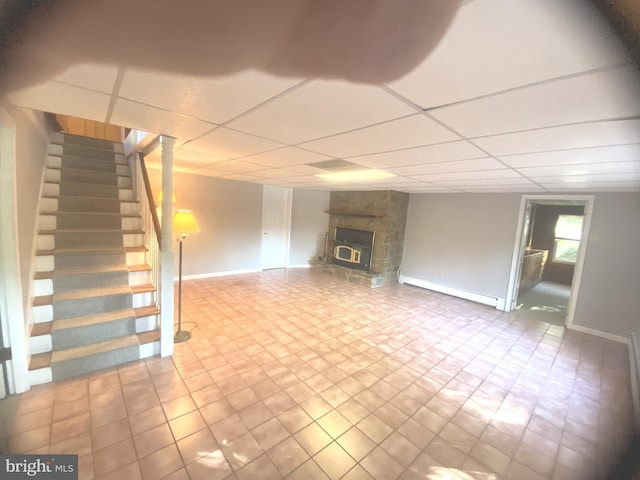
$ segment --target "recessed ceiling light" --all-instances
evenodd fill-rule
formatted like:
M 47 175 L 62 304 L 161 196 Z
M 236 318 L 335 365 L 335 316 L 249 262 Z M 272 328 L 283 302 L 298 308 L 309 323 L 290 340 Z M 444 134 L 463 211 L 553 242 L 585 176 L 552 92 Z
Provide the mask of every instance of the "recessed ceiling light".
M 370 169 L 363 170 L 346 171 L 317 174 L 315 176 L 322 179 L 340 181 L 353 181 L 374 179 L 396 177 L 397 175 L 380 170 Z

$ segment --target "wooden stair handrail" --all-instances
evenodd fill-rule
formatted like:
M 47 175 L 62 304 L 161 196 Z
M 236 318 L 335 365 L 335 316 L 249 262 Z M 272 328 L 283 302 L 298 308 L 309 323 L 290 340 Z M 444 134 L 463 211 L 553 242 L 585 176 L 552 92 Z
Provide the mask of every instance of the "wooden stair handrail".
M 149 178 L 143 153 L 139 152 L 138 154 L 138 158 L 140 162 L 141 170 L 151 214 L 158 244 L 159 247 L 161 247 L 161 228 L 160 223 L 157 212 Z

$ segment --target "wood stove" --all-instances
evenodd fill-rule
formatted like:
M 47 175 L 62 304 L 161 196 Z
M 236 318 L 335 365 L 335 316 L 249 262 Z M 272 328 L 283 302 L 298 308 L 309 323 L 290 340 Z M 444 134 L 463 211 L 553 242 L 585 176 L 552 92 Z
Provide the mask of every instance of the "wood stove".
M 342 266 L 365 271 L 370 271 L 371 263 L 371 258 L 375 234 L 373 231 L 359 230 L 340 227 L 336 227 L 334 237 L 333 263 Z

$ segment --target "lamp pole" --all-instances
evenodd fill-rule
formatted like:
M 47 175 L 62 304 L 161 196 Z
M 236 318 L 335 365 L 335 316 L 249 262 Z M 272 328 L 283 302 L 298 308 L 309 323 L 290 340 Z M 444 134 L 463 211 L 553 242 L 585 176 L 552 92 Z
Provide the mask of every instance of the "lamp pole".
M 182 331 L 181 326 L 181 309 L 182 287 L 182 261 L 183 241 L 186 236 L 185 234 L 178 237 L 179 247 L 179 273 L 178 296 L 178 329 L 174 336 L 174 342 L 178 343 L 186 341 L 191 338 L 191 331 Z

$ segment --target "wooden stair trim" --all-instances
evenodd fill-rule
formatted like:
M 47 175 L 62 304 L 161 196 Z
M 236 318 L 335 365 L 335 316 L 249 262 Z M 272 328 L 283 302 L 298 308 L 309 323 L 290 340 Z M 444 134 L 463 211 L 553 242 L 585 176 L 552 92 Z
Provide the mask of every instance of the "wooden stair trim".
M 38 370 L 43 368 L 47 368 L 51 366 L 51 352 L 45 352 L 40 354 L 32 355 L 28 368 L 29 372 L 30 371 Z
M 134 308 L 134 313 L 136 317 L 136 318 L 140 318 L 148 316 L 156 315 L 160 314 L 160 311 L 158 307 L 154 305 L 150 305 L 152 306 L 147 306 Z
M 155 329 L 149 331 L 137 333 L 139 344 L 142 345 L 152 343 L 160 340 L 161 333 L 159 329 Z
M 132 265 L 128 266 L 128 269 L 130 273 L 135 272 L 140 272 L 151 271 L 151 266 L 147 264 L 141 264 L 137 265 Z
M 131 286 L 131 291 L 132 289 L 133 294 L 147 293 L 156 291 L 156 287 L 152 284 L 142 284 L 144 285 L 139 285 Z
M 31 331 L 31 337 L 46 335 L 50 334 L 52 329 L 52 326 L 53 322 L 43 322 L 41 323 L 35 323 Z

